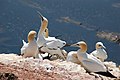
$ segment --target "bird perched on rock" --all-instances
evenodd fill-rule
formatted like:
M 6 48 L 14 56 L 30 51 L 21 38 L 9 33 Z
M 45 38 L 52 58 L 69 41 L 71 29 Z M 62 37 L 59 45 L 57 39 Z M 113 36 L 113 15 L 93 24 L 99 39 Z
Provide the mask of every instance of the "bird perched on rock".
M 96 57 L 102 61 L 105 61 L 103 60 L 107 59 L 108 55 L 107 57 L 107 52 L 105 51 L 106 47 L 104 46 L 102 42 L 97 42 L 96 45 L 96 50 L 95 50 L 91 53 L 89 54 L 95 56 Z
M 77 53 L 78 59 L 81 63 L 84 68 L 89 72 L 93 72 L 99 74 L 109 77 L 113 78 L 117 78 L 109 72 L 103 62 L 102 62 L 98 59 L 92 55 L 91 55 L 86 52 L 88 47 L 87 46 L 86 42 L 82 41 L 79 42 L 71 45 L 72 46 L 81 48 L 77 51 Z
M 80 60 L 79 62 L 77 55 L 77 51 L 70 51 L 67 56 L 66 61 L 68 61 L 78 64 L 80 64 Z
M 38 50 L 38 46 L 35 39 L 36 35 L 36 31 L 30 31 L 28 35 L 28 43 L 26 43 L 23 39 L 23 45 L 21 49 L 21 54 L 24 58 L 29 57 L 35 57 L 33 58 L 37 57 L 38 53 L 39 53 Z M 42 57 L 40 56 L 38 57 L 42 59 Z

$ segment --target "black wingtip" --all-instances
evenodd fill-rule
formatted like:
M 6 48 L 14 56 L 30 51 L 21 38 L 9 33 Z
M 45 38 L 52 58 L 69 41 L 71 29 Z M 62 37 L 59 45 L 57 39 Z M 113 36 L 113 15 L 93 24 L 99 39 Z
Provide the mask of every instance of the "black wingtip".
M 108 71 L 106 72 L 94 72 L 96 73 L 107 77 L 114 78 L 118 78 L 112 74 Z

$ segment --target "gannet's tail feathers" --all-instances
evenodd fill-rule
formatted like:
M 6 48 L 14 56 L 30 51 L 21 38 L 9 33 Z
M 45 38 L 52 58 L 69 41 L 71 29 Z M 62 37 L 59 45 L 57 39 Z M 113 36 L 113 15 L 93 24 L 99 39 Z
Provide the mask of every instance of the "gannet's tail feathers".
M 28 44 L 23 40 L 22 39 L 23 45 Z
M 27 43 L 23 40 L 22 39 L 23 45 L 21 49 L 21 56 L 23 56 L 25 52 L 27 45 Z
M 106 72 L 94 72 L 96 73 L 104 76 L 114 78 L 118 78 L 112 74 L 108 71 Z

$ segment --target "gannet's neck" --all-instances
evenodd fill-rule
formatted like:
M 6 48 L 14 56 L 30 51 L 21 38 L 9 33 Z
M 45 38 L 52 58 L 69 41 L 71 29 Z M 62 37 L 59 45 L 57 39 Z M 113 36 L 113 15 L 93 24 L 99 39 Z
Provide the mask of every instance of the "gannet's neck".
M 37 41 L 41 42 L 41 39 L 43 41 L 45 41 L 45 38 L 43 34 L 46 28 L 47 28 L 48 22 L 44 20 L 42 22 L 41 20 L 41 25 L 40 29 L 38 33 Z M 40 40 L 39 40 L 39 39 L 40 39 Z
M 48 38 L 49 34 L 48 28 L 46 28 L 45 31 L 45 38 Z
M 101 49 L 96 49 L 96 51 L 102 53 L 100 52 L 104 52 L 104 49 L 100 48 Z
M 48 25 L 48 21 L 44 20 L 42 21 L 41 21 L 40 34 L 42 34 L 44 32 Z
M 82 60 L 87 58 L 87 54 L 85 50 L 85 52 L 80 51 L 82 50 L 80 48 L 77 52 L 78 57 L 81 62 Z
M 35 40 L 34 37 L 35 36 L 28 36 L 28 43 L 29 43 Z
M 46 41 L 44 37 L 43 34 L 39 34 L 38 38 L 37 39 L 37 43 L 39 47 L 44 46 L 42 45 L 46 43 Z
M 104 49 L 100 48 L 97 48 L 98 49 L 95 49 L 99 51 Z

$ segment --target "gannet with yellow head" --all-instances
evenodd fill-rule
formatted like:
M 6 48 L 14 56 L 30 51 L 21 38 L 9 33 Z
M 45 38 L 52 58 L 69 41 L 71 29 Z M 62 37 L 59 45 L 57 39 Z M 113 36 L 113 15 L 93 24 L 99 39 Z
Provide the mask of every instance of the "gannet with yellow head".
M 106 50 L 105 52 L 106 47 L 104 46 L 102 42 L 97 42 L 96 45 L 96 50 L 95 50 L 91 53 L 90 54 L 96 57 L 102 61 L 105 61 L 103 60 L 107 59 L 108 56 Z
M 52 55 L 57 54 L 61 56 L 62 57 L 64 57 L 62 53 L 61 54 L 61 49 L 59 49 L 66 45 L 66 42 L 59 39 L 53 38 L 51 39 L 49 36 L 48 32 L 45 32 L 45 28 L 46 30 L 48 25 L 48 20 L 43 16 L 39 13 L 39 15 L 41 19 L 41 26 L 38 34 L 37 41 L 38 46 L 41 47 L 41 51 L 49 53 Z
M 35 39 L 36 35 L 36 31 L 30 31 L 28 35 L 28 43 L 26 43 L 23 39 L 23 45 L 21 49 L 21 54 L 24 58 L 29 57 L 37 57 L 38 53 L 38 46 Z M 41 58 L 43 57 L 39 56 L 40 59 L 43 59 Z
M 114 78 L 117 78 L 114 76 L 109 72 L 108 71 L 106 67 L 103 63 L 104 62 L 102 62 L 98 59 L 95 57 L 91 55 L 90 55 L 86 52 L 88 47 L 87 46 L 86 42 L 82 41 L 79 42 L 71 45 L 72 46 L 81 48 L 77 51 L 77 53 L 78 59 L 81 63 L 84 68 L 89 72 L 92 72 L 106 76 Z
M 47 20 L 48 19 L 43 16 L 38 12 L 41 19 L 41 26 L 39 32 L 38 32 L 37 42 L 39 47 L 43 46 L 43 44 L 45 44 L 48 43 L 50 45 L 50 44 L 53 44 L 53 42 L 57 44 L 53 45 L 51 47 L 53 47 L 53 48 L 61 48 L 66 45 L 66 42 L 59 39 L 53 38 L 52 39 L 49 36 L 48 30 L 46 31 L 48 25 L 48 20 Z M 44 35 L 44 34 L 46 34 Z M 46 31 L 46 32 L 45 31 Z M 48 36 L 48 37 L 47 37 Z M 50 43 L 49 43 L 50 42 Z
M 44 37 L 44 32 L 48 25 L 48 20 L 39 13 L 40 15 L 39 16 L 41 19 L 41 25 L 40 29 L 38 33 L 37 39 L 37 43 L 39 47 L 44 46 L 42 45 L 46 43 L 46 41 Z

